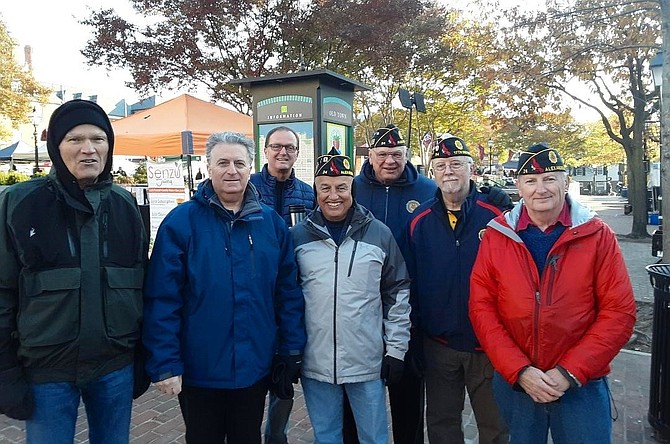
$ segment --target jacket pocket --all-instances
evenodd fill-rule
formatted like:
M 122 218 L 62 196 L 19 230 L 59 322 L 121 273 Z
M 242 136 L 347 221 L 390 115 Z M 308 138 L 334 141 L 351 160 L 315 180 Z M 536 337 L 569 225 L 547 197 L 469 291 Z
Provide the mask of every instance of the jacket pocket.
M 62 268 L 36 272 L 25 272 L 22 277 L 23 295 L 17 321 L 21 344 L 26 347 L 49 346 L 69 342 L 75 339 L 79 333 L 79 313 L 80 309 L 79 292 L 81 280 L 81 272 L 79 268 Z
M 118 338 L 135 333 L 139 334 L 140 325 L 142 314 L 142 292 L 144 273 L 143 268 L 130 268 L 104 267 L 106 285 L 104 297 L 104 307 L 106 330 L 109 337 Z

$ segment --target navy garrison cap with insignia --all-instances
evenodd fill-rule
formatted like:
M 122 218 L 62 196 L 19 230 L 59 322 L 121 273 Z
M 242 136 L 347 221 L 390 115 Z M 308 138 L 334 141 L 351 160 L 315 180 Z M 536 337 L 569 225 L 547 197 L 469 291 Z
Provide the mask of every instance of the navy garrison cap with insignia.
M 330 152 L 317 158 L 314 176 L 316 177 L 321 176 L 354 176 L 354 172 L 351 167 L 351 163 L 348 157 L 339 153 L 334 147 Z
M 392 124 L 390 124 L 385 127 L 379 129 L 374 133 L 370 147 L 370 148 L 385 147 L 392 147 L 405 146 L 405 142 L 400 135 L 398 127 Z
M 431 159 L 442 158 L 448 158 L 456 156 L 465 156 L 472 157 L 468 147 L 462 139 L 447 133 L 442 136 L 438 141 L 438 143 L 433 150 L 431 157 Z
M 521 152 L 519 158 L 517 171 L 517 175 L 532 174 L 538 174 L 557 171 L 566 171 L 564 164 L 560 155 L 556 150 L 551 148 L 545 143 L 538 143 Z

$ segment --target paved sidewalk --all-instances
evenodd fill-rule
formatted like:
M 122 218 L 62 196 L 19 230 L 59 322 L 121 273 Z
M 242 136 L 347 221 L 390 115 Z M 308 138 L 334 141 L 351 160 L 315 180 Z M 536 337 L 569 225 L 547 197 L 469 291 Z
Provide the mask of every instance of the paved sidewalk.
M 613 414 L 617 419 L 614 423 L 613 441 L 617 444 L 630 443 L 650 443 L 665 442 L 656 437 L 647 420 L 650 368 L 650 354 L 623 350 L 613 361 L 610 385 L 615 407 Z M 583 196 L 581 200 L 599 213 L 618 235 L 634 288 L 636 301 L 653 301 L 653 292 L 644 266 L 657 262 L 651 255 L 651 240 L 634 241 L 622 237 L 630 232 L 633 217 L 623 215 L 624 200 L 618 197 Z M 184 443 L 184 427 L 176 399 L 151 389 L 135 402 L 131 427 L 131 442 L 136 443 Z M 312 431 L 300 387 L 296 385 L 296 400 L 289 426 L 289 443 L 313 443 Z M 25 443 L 23 422 L 11 420 L 4 416 L 0 416 L 0 444 Z M 477 443 L 477 431 L 474 416 L 468 405 L 464 414 L 464 426 L 467 443 Z M 77 429 L 77 443 L 88 443 L 85 416 L 81 408 Z M 657 227 L 648 226 L 650 234 Z

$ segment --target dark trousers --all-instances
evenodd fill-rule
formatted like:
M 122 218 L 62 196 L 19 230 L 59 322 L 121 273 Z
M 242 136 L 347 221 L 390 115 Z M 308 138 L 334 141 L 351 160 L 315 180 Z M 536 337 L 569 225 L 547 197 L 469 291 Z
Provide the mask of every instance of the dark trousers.
M 184 386 L 179 396 L 179 401 L 186 428 L 186 443 L 191 444 L 204 444 L 223 443 L 225 439 L 228 444 L 261 444 L 260 430 L 262 421 L 268 382 L 264 379 L 249 387 L 240 389 L 215 389 Z
M 403 377 L 397 384 L 388 387 L 390 408 L 391 409 L 393 440 L 394 444 L 424 444 L 424 398 L 423 393 L 424 387 L 423 380 L 416 377 L 409 367 L 405 366 Z M 354 418 L 345 393 L 343 424 L 343 444 L 359 444 Z

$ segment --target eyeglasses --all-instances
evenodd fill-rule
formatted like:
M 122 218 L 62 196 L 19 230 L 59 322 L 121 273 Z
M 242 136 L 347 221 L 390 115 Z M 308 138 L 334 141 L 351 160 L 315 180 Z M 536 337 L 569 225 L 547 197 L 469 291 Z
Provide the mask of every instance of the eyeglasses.
M 390 156 L 394 161 L 398 161 L 402 160 L 405 156 L 405 153 L 401 151 L 389 152 L 381 152 L 374 150 L 372 151 L 374 152 L 376 157 L 382 161 L 384 161 Z
M 275 152 L 279 152 L 283 149 L 285 149 L 287 153 L 293 153 L 297 151 L 298 151 L 298 147 L 292 144 L 283 144 L 273 143 L 275 144 L 270 144 L 266 146 Z
M 454 172 L 462 170 L 466 165 L 469 165 L 469 162 L 465 161 L 453 161 L 449 163 L 445 162 L 443 163 L 437 163 L 433 165 L 433 170 L 437 172 L 442 172 L 446 171 L 447 165 Z

